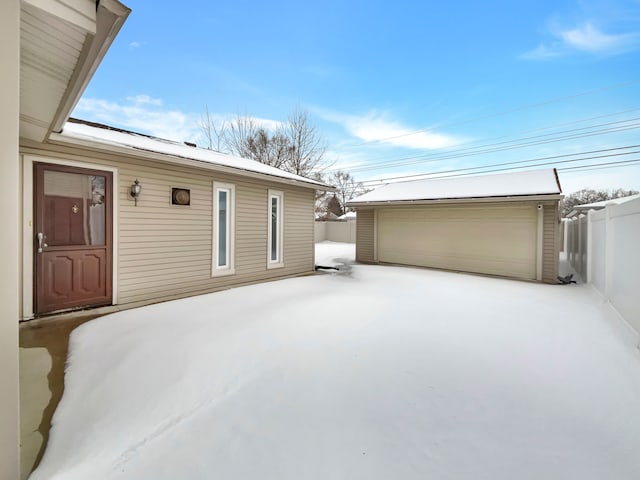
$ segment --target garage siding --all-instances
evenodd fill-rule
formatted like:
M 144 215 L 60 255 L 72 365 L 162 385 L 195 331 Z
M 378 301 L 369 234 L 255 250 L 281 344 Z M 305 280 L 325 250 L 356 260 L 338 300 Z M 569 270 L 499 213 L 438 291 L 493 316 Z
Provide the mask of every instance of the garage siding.
M 356 240 L 356 261 L 366 263 L 372 263 L 376 261 L 375 250 L 375 209 L 357 209 Z
M 558 270 L 559 266 L 560 237 L 559 222 L 559 202 L 544 205 L 543 230 L 542 273 L 542 281 L 546 283 L 557 283 Z
M 537 211 L 535 203 L 511 202 L 506 203 L 462 204 L 442 206 L 416 206 L 379 208 L 377 215 L 377 238 L 378 258 L 379 262 L 404 264 L 469 272 L 482 273 L 528 279 L 536 279 L 536 267 Z

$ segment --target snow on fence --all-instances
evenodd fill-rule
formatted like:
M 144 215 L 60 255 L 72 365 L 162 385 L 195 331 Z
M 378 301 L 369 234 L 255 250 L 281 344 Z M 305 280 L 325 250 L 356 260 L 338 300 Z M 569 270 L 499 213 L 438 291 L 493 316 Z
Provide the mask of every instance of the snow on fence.
M 567 258 L 575 270 L 580 274 L 584 281 L 591 283 L 613 306 L 640 336 L 640 250 L 639 246 L 640 232 L 640 198 L 624 203 L 607 205 L 604 209 L 597 211 L 591 210 L 586 214 L 567 222 Z
M 330 221 L 324 222 L 316 221 L 314 234 L 315 242 L 318 242 L 326 240 L 337 242 L 350 243 L 355 243 L 356 239 L 356 221 L 350 220 L 352 221 Z

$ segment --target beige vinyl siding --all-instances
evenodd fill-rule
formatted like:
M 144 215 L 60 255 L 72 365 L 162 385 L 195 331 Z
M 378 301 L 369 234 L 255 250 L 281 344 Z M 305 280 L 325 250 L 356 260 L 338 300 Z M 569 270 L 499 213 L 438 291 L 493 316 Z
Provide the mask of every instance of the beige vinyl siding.
M 556 283 L 559 255 L 558 201 L 529 201 L 525 202 L 493 202 L 426 206 L 422 205 L 385 207 L 358 209 L 356 260 L 364 262 L 387 261 L 391 263 L 398 263 L 494 274 L 526 279 L 534 279 L 536 275 L 537 215 L 537 204 L 543 204 L 542 239 L 542 282 Z M 417 245 L 425 246 L 425 251 L 411 257 L 411 251 Z M 422 215 L 430 221 L 431 228 L 420 229 Z M 450 254 L 457 248 L 458 255 L 454 258 Z M 426 260 L 419 256 L 423 254 L 430 257 Z M 384 232 L 375 232 L 382 227 Z M 402 222 L 403 214 L 408 217 Z
M 544 216 L 543 219 L 543 235 L 542 268 L 542 281 L 546 283 L 557 283 L 558 270 L 559 266 L 560 239 L 559 216 L 559 202 L 548 203 L 543 205 Z
M 356 261 L 367 263 L 372 263 L 376 261 L 375 248 L 375 209 L 366 209 L 358 208 L 357 213 L 356 238 Z
M 78 150 L 54 146 L 47 151 L 24 148 L 25 153 L 90 163 L 98 170 L 102 166 L 112 166 L 118 168 L 117 196 L 118 200 L 118 304 L 148 303 L 215 291 L 233 286 L 313 272 L 313 235 L 314 189 L 295 186 L 237 175 L 221 174 L 208 170 L 88 151 L 78 157 Z M 212 277 L 213 181 L 235 184 L 235 274 Z M 283 191 L 284 217 L 284 268 L 267 269 L 267 209 L 269 188 Z M 191 206 L 171 206 L 171 187 L 179 187 L 191 189 Z M 136 178 L 140 181 L 142 191 L 136 207 L 129 194 L 130 186 Z
M 451 270 L 491 274 L 526 279 L 536 279 L 536 267 L 537 212 L 535 203 L 502 202 L 495 203 L 389 207 L 378 209 L 378 260 L 382 262 L 412 265 Z
M 283 252 L 285 269 L 292 269 L 297 272 L 310 271 L 314 269 L 313 253 L 314 239 L 314 218 L 313 207 L 309 209 L 309 203 L 314 204 L 315 200 L 314 191 L 301 189 L 295 190 L 288 190 L 278 187 L 284 194 L 283 202 L 284 212 L 284 225 Z M 266 251 L 263 256 L 266 262 Z

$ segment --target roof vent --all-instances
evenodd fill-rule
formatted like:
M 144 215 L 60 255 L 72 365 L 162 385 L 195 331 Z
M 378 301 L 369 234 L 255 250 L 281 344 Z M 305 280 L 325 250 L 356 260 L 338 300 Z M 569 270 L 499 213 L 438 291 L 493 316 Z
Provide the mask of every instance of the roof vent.
M 185 141 L 184 144 L 191 147 L 196 147 L 198 146 L 194 143 Z

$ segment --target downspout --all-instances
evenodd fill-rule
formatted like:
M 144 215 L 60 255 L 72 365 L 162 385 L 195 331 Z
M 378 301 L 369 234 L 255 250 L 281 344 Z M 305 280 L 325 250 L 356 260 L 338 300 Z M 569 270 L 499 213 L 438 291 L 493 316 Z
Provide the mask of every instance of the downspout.
M 540 202 L 537 206 L 537 240 L 536 263 L 536 281 L 542 281 L 543 255 L 543 243 L 544 213 L 544 207 Z

